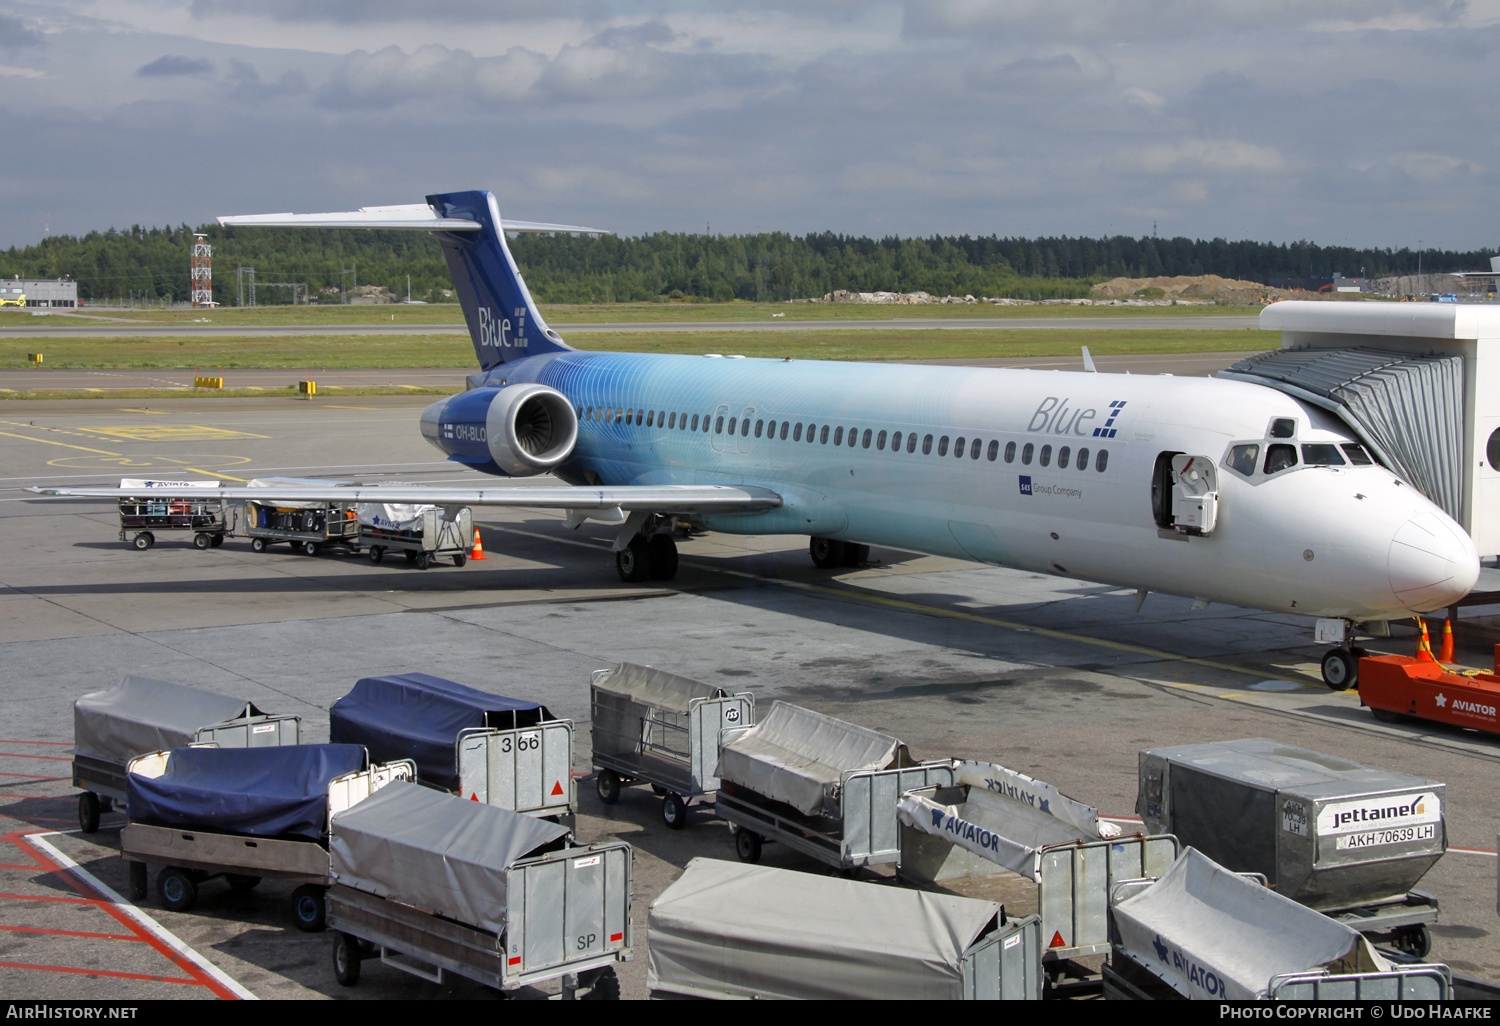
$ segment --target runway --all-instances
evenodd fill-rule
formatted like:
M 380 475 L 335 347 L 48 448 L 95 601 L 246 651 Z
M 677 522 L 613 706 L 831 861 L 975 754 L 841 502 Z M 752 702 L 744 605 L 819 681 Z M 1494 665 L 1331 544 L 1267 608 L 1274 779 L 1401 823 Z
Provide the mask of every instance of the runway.
M 477 510 L 488 560 L 422 571 L 359 557 L 253 553 L 242 538 L 205 552 L 169 536 L 145 553 L 120 543 L 111 502 L 28 497 L 23 485 L 106 483 L 123 476 L 210 475 L 231 481 L 274 475 L 433 483 L 478 480 L 438 458 L 416 429 L 425 398 L 393 396 L 324 403 L 289 399 L 16 401 L 0 405 L 0 654 L 8 670 L 0 696 L 0 919 L 0 989 L 9 999 L 214 997 L 238 987 L 259 998 L 431 999 L 481 996 L 473 984 L 436 985 L 374 966 L 354 991 L 338 987 L 328 966 L 328 937 L 294 931 L 284 908 L 290 888 L 269 881 L 247 896 L 209 882 L 196 911 L 168 913 L 153 896 L 136 909 L 160 935 L 69 872 L 48 845 L 108 888 L 125 888 L 115 815 L 92 837 L 77 835 L 69 773 L 73 699 L 134 672 L 245 696 L 266 710 L 301 714 L 305 739 L 326 740 L 328 707 L 363 675 L 420 671 L 544 704 L 579 723 L 577 773 L 588 773 L 587 684 L 591 671 L 626 660 L 654 665 L 755 694 L 759 708 L 784 699 L 899 736 L 920 759 L 959 756 L 1004 763 L 1117 817 L 1134 816 L 1137 751 L 1150 746 L 1261 736 L 1447 782 L 1450 851 L 1421 884 L 1443 903 L 1432 956 L 1470 974 L 1500 979 L 1500 944 L 1494 933 L 1497 739 L 1460 730 L 1375 722 L 1353 693 L 1331 693 L 1319 683 L 1310 621 L 1153 595 L 1137 615 L 1134 594 L 1086 583 L 880 549 L 865 568 L 819 572 L 807 559 L 805 538 L 705 535 L 683 543 L 680 575 L 667 585 L 624 585 L 613 571 L 610 529 L 593 523 L 572 532 L 553 513 Z M 687 829 L 667 831 L 648 791 L 632 789 L 607 808 L 581 780 L 580 840 L 623 839 L 635 846 L 636 959 L 620 971 L 625 998 L 646 996 L 646 907 L 692 857 L 734 858 L 728 832 L 708 809 L 693 808 Z M 1500 633 L 1484 608 L 1460 627 L 1460 659 L 1485 666 Z M 814 863 L 772 846 L 767 865 L 816 870 Z M 1407 652 L 1406 635 L 1371 647 Z M 185 959 L 162 934 L 202 959 Z

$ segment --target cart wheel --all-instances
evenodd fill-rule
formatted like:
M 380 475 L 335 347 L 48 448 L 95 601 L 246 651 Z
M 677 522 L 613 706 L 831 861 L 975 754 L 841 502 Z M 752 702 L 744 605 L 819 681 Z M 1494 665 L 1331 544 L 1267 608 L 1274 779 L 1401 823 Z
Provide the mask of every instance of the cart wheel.
M 326 923 L 325 888 L 310 884 L 300 885 L 293 893 L 292 900 L 295 919 L 298 929 L 304 932 L 320 932 L 325 929 Z
M 212 545 L 212 539 L 207 533 L 199 532 L 194 535 L 193 543 L 195 547 L 201 550 L 206 550 Z
M 1419 924 L 1414 926 L 1404 928 L 1396 932 L 1395 941 L 1398 948 L 1408 954 L 1419 959 L 1425 958 L 1431 951 L 1431 934 L 1426 924 Z
M 148 882 L 148 870 L 145 862 L 128 862 L 128 876 L 129 880 L 128 893 L 131 901 L 140 901 L 146 898 L 149 891 Z
M 679 795 L 668 793 L 663 800 L 662 809 L 662 816 L 664 824 L 670 829 L 674 830 L 681 829 L 687 822 L 687 806 Z
M 212 547 L 217 548 L 222 546 L 224 542 L 225 536 L 224 534 L 214 534 L 210 536 L 210 543 Z
M 432 560 L 430 554 L 424 551 L 416 554 L 414 561 L 415 568 L 422 571 L 427 570 L 432 564 Z
M 79 794 L 78 809 L 78 820 L 82 831 L 87 834 L 92 834 L 98 830 L 100 815 L 100 804 L 96 793 L 86 791 Z
M 412 550 L 404 550 L 403 553 L 405 559 L 408 564 L 416 564 L 418 552 Z
M 197 886 L 189 872 L 179 867 L 166 867 L 158 875 L 157 885 L 158 893 L 162 903 L 167 909 L 178 912 L 187 911 L 195 907 L 197 899 Z
M 372 562 L 377 564 L 382 562 L 385 551 L 383 547 L 377 546 L 372 546 L 369 550 L 369 557 Z
M 338 983 L 346 987 L 354 987 L 360 979 L 361 960 L 357 939 L 346 933 L 340 932 L 334 936 L 332 951 L 333 972 Z
M 621 783 L 619 776 L 614 771 L 606 769 L 599 771 L 596 777 L 596 791 L 601 802 L 607 805 L 613 805 L 618 801 Z
M 580 983 L 588 987 L 588 991 L 580 1000 L 620 1000 L 620 984 L 613 966 L 606 966 L 588 974 L 580 974 Z
M 254 890 L 261 882 L 261 878 L 253 875 L 239 874 L 226 874 L 225 879 L 227 884 L 235 894 L 247 894 Z
M 309 556 L 316 556 L 320 549 L 319 543 L 308 541 L 303 543 L 303 552 Z
M 258 537 L 251 540 L 251 550 L 257 553 L 261 553 L 265 551 L 267 547 L 267 543 L 265 539 Z
M 133 540 L 133 544 L 136 549 L 144 551 L 152 547 L 153 539 L 149 533 L 143 532 L 136 535 Z
M 452 560 L 454 567 L 463 567 L 467 560 L 466 554 L 459 553 L 452 556 Z
M 760 859 L 763 841 L 760 836 L 754 832 L 742 827 L 735 833 L 735 843 L 736 853 L 740 861 L 750 864 L 757 863 Z

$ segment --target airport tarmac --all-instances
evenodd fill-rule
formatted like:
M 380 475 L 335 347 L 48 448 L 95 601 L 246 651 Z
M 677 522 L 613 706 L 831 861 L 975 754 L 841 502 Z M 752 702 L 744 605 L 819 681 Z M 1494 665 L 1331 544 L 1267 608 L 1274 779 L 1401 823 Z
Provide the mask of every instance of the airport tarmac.
M 539 700 L 580 722 L 577 773 L 588 774 L 588 681 L 591 670 L 631 660 L 755 693 L 760 708 L 782 698 L 901 737 L 919 758 L 958 756 L 995 761 L 1044 780 L 1113 817 L 1134 816 L 1137 752 L 1145 747 L 1260 736 L 1446 782 L 1449 852 L 1420 885 L 1442 901 L 1431 957 L 1467 974 L 1500 981 L 1495 852 L 1500 738 L 1433 725 L 1377 723 L 1351 693 L 1331 693 L 1319 682 L 1309 620 L 1151 596 L 1137 615 L 1134 594 L 1091 584 L 879 549 L 866 567 L 826 573 L 810 565 L 805 539 L 703 535 L 681 544 L 681 572 L 668 585 L 623 585 L 614 572 L 609 529 L 592 523 L 574 533 L 550 512 L 476 510 L 488 560 L 421 571 L 350 555 L 254 554 L 243 538 L 204 552 L 164 532 L 146 553 L 119 542 L 112 502 L 28 497 L 26 484 L 109 484 L 124 476 L 308 476 L 435 483 L 479 480 L 437 459 L 416 428 L 425 397 L 389 396 L 323 403 L 283 398 L 5 402 L 0 418 L 0 658 L 7 670 L 0 700 L 0 992 L 11 998 L 433 998 L 479 994 L 468 982 L 440 987 L 370 962 L 357 989 L 340 988 L 329 969 L 329 937 L 296 932 L 285 907 L 289 888 L 268 882 L 246 896 L 209 882 L 194 912 L 164 912 L 154 895 L 135 908 L 103 888 L 125 893 L 117 814 L 90 837 L 76 833 L 76 793 L 68 779 L 73 700 L 133 672 L 245 696 L 269 711 L 301 714 L 306 740 L 327 739 L 327 708 L 363 675 L 423 671 L 494 692 Z M 647 906 L 693 856 L 734 858 L 727 829 L 698 807 L 685 830 L 668 831 L 648 790 L 633 788 L 607 808 L 580 779 L 580 840 L 623 839 L 635 846 L 635 960 L 620 969 L 624 997 L 645 997 Z M 1468 611 L 1459 631 L 1460 661 L 1485 667 L 1500 633 L 1487 607 Z M 820 871 L 815 863 L 770 845 L 765 864 Z M 1372 650 L 1410 651 L 1406 631 Z

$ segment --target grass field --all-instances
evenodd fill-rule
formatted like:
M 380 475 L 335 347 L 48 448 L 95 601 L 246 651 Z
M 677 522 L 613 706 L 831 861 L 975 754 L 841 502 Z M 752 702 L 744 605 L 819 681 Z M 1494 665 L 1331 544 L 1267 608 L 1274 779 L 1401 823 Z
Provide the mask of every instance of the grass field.
M 769 321 L 777 313 L 777 320 L 806 321 L 912 319 L 998 319 L 1080 317 L 1243 316 L 1257 314 L 1261 308 L 1206 305 L 1093 307 L 1058 305 L 999 306 L 988 304 L 942 304 L 911 306 L 804 304 L 734 302 L 730 303 L 651 303 L 541 306 L 543 315 L 553 325 L 611 323 L 651 323 Z M 285 325 L 462 324 L 463 318 L 458 304 L 407 305 L 389 304 L 373 306 L 284 306 L 206 310 L 123 310 L 85 307 L 77 311 L 79 318 L 56 314 L 44 319 L 26 311 L 0 310 L 0 326 L 76 323 L 103 324 L 111 320 L 142 324 L 184 325 L 198 323 L 265 326 Z
M 1178 353 L 1267 349 L 1275 344 L 1274 337 L 1254 329 L 1091 330 L 1075 334 L 1053 330 L 886 330 L 871 332 L 856 330 L 757 332 L 588 333 L 574 336 L 571 344 L 583 350 L 700 355 L 706 353 L 800 359 L 889 361 L 981 359 L 1075 355 L 1085 343 L 1095 355 Z M 472 368 L 476 363 L 470 340 L 460 335 L 330 335 L 200 338 L 56 338 L 0 342 L 0 368 L 29 368 L 27 352 L 42 351 L 46 369 L 201 369 L 204 373 L 240 369 Z

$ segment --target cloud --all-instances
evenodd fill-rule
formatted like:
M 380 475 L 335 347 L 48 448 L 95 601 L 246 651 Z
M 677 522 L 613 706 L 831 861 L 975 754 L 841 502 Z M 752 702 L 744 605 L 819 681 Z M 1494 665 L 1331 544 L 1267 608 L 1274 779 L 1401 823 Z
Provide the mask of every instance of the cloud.
M 1263 176 L 1282 173 L 1290 169 L 1287 160 L 1275 149 L 1237 140 L 1217 140 L 1185 139 L 1175 142 L 1149 145 L 1125 151 L 1104 166 L 1141 174 L 1202 173 Z
M 0 49 L 13 50 L 40 45 L 42 40 L 41 33 L 27 27 L 19 18 L 0 14 Z
M 601 15 L 603 4 L 594 0 L 426 0 L 417 7 L 407 0 L 193 0 L 191 10 L 194 17 L 233 16 L 260 16 L 283 22 L 327 22 L 363 25 L 371 22 L 436 21 L 460 23 L 506 22 L 522 18 L 576 16 L 591 13 Z
M 213 73 L 214 65 L 212 61 L 205 59 L 198 59 L 176 55 L 165 55 L 141 67 L 136 72 L 137 77 L 147 78 L 181 76 L 207 75 Z

